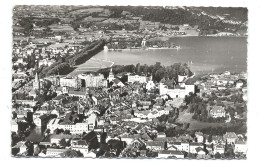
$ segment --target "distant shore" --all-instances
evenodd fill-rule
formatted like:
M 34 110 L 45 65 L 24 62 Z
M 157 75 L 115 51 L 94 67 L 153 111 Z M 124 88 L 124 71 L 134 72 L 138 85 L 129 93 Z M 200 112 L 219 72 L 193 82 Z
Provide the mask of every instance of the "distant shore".
M 172 48 L 162 47 L 160 48 L 140 48 L 132 49 L 126 48 L 128 49 L 109 49 L 106 51 L 126 51 L 139 50 L 151 50 L 164 49 L 176 49 L 176 50 L 181 48 Z

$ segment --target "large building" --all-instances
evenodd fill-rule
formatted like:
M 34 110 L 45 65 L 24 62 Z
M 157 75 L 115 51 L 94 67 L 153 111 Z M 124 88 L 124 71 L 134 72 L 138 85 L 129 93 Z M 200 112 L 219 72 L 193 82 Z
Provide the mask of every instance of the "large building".
M 169 80 L 162 79 L 159 84 L 159 89 L 160 95 L 168 95 L 172 98 L 185 98 L 185 96 L 195 92 L 195 85 L 191 84 L 186 84 L 184 78 L 180 78 L 182 79 L 178 79 L 178 84 L 175 80 L 171 79 L 173 80 L 167 79 Z
M 60 78 L 60 86 L 62 87 L 64 86 L 74 88 L 80 88 L 81 86 L 81 80 L 77 77 L 64 77 Z
M 70 112 L 71 113 L 67 113 L 65 118 L 62 122 L 60 119 L 56 119 L 56 118 L 49 121 L 47 125 L 47 128 L 50 129 L 50 133 L 54 133 L 54 132 L 57 128 L 65 130 L 69 130 L 71 134 L 81 134 L 84 132 L 88 132 L 94 130 L 96 127 L 98 122 L 97 117 L 95 114 L 91 114 L 87 119 L 87 120 L 83 122 L 77 122 L 76 124 L 74 120 L 76 119 L 77 115 L 73 114 Z
M 141 83 L 145 83 L 149 80 L 148 79 L 145 75 L 129 74 L 128 77 L 128 82 L 130 83 L 131 82 L 132 83 L 137 82 Z
M 100 74 L 95 75 L 95 74 L 82 74 L 77 76 L 79 77 L 77 78 L 81 79 L 81 86 L 84 87 L 107 87 L 107 82 L 105 78 L 104 79 L 104 75 Z

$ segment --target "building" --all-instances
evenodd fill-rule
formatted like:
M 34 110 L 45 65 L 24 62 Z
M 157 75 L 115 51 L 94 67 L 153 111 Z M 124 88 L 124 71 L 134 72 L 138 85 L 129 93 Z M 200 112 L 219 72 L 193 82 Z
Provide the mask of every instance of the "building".
M 164 142 L 160 142 L 159 140 L 159 142 L 153 141 L 150 141 L 146 142 L 146 148 L 151 150 L 156 151 L 164 150 L 165 144 Z
M 67 149 L 59 149 L 51 148 L 47 148 L 46 153 L 46 157 L 56 157 L 65 152 L 69 150 Z
M 195 85 L 190 85 L 183 83 L 177 83 L 173 80 L 167 79 L 169 80 L 162 79 L 159 84 L 159 89 L 160 95 L 168 95 L 172 98 L 185 98 L 185 96 L 195 92 Z
M 173 144 L 171 144 L 177 148 L 177 150 L 182 151 L 189 152 L 189 143 L 187 142 L 173 142 Z
M 247 153 L 247 146 L 246 142 L 242 141 L 236 141 L 235 146 L 234 152 L 236 153 L 240 153 L 245 154 Z
M 157 134 L 157 138 L 165 138 L 166 136 L 166 134 L 164 132 L 160 132 Z
M 107 77 L 108 82 L 112 82 L 115 78 L 111 67 L 109 74 L 108 79 Z
M 51 85 L 58 86 L 60 85 L 60 77 L 55 75 L 56 76 L 52 76 L 46 77 L 44 79 L 48 80 L 53 84 Z
M 225 107 L 219 106 L 208 106 L 207 111 L 208 109 L 209 116 L 214 118 L 225 117 L 226 116 L 226 112 L 224 108 Z
M 146 87 L 146 88 L 148 91 L 154 88 L 155 88 L 155 84 L 154 83 L 151 79 L 147 82 Z
M 223 135 L 223 137 L 224 141 L 225 141 L 229 144 L 233 143 L 233 144 L 237 141 L 238 137 L 237 137 L 236 133 L 232 132 L 225 132 L 227 133 Z
M 197 154 L 196 152 L 197 156 L 197 158 L 200 159 L 205 159 L 206 153 L 203 149 L 204 148 L 198 147 L 196 149 Z
M 105 78 L 104 79 L 104 75 L 100 74 L 82 74 L 77 76 L 79 77 L 77 78 L 81 79 L 81 86 L 84 87 L 107 87 L 107 82 Z
M 204 140 L 203 133 L 201 132 L 195 132 L 195 135 L 197 139 L 198 144 L 199 143 L 203 143 L 203 138 Z
M 81 81 L 80 79 L 76 77 L 77 78 L 71 77 L 63 77 L 61 78 L 60 79 L 60 86 L 62 87 L 64 86 L 74 88 L 80 88 L 81 86 Z
M 53 59 L 47 60 L 49 59 L 42 59 L 44 60 L 40 60 L 38 66 L 39 64 L 39 68 L 41 65 L 50 66 L 54 63 L 55 63 L 55 60 Z
M 84 157 L 89 153 L 88 148 L 89 148 L 89 144 L 84 140 L 78 139 L 72 139 L 71 142 L 71 149 L 78 151 L 80 151 L 83 155 Z
M 18 131 L 18 125 L 15 120 L 11 120 L 11 132 L 15 132 L 17 135 Z
M 117 78 L 115 78 L 112 80 L 113 84 L 112 86 L 124 87 L 125 85 Z
M 195 154 L 197 154 L 197 148 L 199 148 L 199 147 L 203 149 L 203 144 L 202 143 L 192 142 L 192 144 L 191 142 L 189 146 L 190 148 L 189 152 Z
M 147 81 L 147 77 L 145 76 L 134 74 L 129 74 L 128 77 L 128 83 L 135 83 L 133 82 L 146 83 Z
M 53 119 L 48 122 L 47 127 L 49 130 L 50 128 L 50 133 L 53 133 L 55 129 L 60 128 L 58 129 L 63 129 L 65 132 L 65 130 L 69 130 L 71 134 L 82 134 L 83 132 L 87 132 L 92 131 L 96 128 L 98 120 L 95 114 L 91 114 L 87 119 L 85 122 L 81 122 L 75 123 L 75 121 L 77 118 L 78 117 L 77 114 L 72 114 L 72 112 L 68 113 L 67 113 L 63 121 L 62 121 L 59 119 Z

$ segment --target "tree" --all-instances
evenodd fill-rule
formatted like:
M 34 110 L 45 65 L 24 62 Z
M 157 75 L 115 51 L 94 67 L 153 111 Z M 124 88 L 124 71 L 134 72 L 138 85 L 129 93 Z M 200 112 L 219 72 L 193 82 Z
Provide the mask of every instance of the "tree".
M 66 147 L 67 143 L 65 139 L 63 139 L 65 138 L 61 139 L 59 143 L 61 145 L 59 146 Z
M 217 159 L 221 159 L 221 155 L 218 151 L 215 155 L 216 160 Z
M 210 134 L 208 138 L 208 142 L 211 143 L 212 141 L 212 135 Z
M 18 149 L 20 148 L 12 148 L 12 155 L 14 156 L 18 154 L 20 150 Z

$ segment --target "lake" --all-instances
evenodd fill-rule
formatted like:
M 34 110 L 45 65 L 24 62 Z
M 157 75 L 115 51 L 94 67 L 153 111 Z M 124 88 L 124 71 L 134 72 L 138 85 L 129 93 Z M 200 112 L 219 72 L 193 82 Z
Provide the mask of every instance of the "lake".
M 96 55 L 90 60 L 85 63 L 78 66 L 74 73 L 81 73 L 92 70 L 93 71 L 98 70 L 98 69 L 111 66 L 111 64 L 120 65 L 138 64 L 136 63 L 151 65 L 161 61 L 161 65 L 167 66 L 178 62 L 184 63 L 188 63 L 190 67 L 191 71 L 195 72 L 196 74 L 214 72 L 222 72 L 227 70 L 233 72 L 247 72 L 247 37 L 176 37 L 169 40 L 177 45 L 180 45 L 181 49 L 161 49 L 139 50 L 108 51 L 102 51 Z

